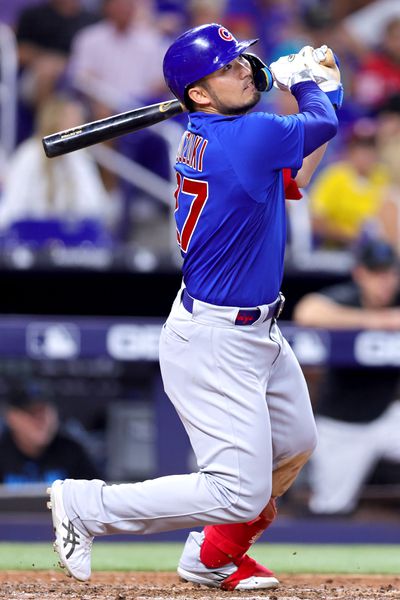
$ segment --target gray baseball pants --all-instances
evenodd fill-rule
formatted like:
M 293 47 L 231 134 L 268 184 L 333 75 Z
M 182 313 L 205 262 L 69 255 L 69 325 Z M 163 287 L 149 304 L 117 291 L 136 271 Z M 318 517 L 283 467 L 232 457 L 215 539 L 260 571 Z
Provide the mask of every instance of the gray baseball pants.
M 190 474 L 168 476 L 142 482 L 109 485 L 99 480 L 88 481 L 67 479 L 64 484 L 63 500 L 67 514 L 76 526 L 94 535 L 119 533 L 146 534 L 209 524 L 245 522 L 256 518 L 269 501 L 273 485 L 272 472 L 291 457 L 310 453 L 316 444 L 316 430 L 307 388 L 301 369 L 288 343 L 283 337 L 275 320 L 267 319 L 268 305 L 260 306 L 261 316 L 253 325 L 235 326 L 236 308 L 218 307 L 195 300 L 192 315 L 183 306 L 179 292 L 160 337 L 160 364 L 165 390 L 174 405 L 190 439 L 198 464 L 198 471 Z

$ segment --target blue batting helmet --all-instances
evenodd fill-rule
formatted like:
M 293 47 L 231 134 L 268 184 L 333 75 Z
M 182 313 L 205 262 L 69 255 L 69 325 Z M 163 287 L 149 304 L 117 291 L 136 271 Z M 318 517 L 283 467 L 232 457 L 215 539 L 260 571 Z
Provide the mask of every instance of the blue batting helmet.
M 184 103 L 185 97 L 185 91 L 189 85 L 218 70 L 245 52 L 247 48 L 256 43 L 257 39 L 248 40 L 239 42 L 226 28 L 219 24 L 212 23 L 193 28 L 182 34 L 176 39 L 166 52 L 163 63 L 164 78 L 168 86 L 177 98 Z

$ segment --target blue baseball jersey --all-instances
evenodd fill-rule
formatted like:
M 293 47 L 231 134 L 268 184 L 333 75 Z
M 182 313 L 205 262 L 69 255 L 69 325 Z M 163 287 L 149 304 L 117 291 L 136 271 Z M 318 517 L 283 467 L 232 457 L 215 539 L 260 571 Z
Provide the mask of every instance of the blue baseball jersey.
M 302 165 L 304 141 L 304 123 L 295 115 L 283 116 L 256 112 L 244 115 L 234 116 L 198 112 L 190 114 L 188 127 L 183 135 L 178 149 L 175 168 L 177 178 L 175 214 L 178 240 L 183 258 L 183 280 L 191 297 L 213 304 L 227 306 L 251 307 L 272 302 L 277 298 L 282 281 L 286 231 L 285 196 L 282 169 L 289 168 L 297 171 Z

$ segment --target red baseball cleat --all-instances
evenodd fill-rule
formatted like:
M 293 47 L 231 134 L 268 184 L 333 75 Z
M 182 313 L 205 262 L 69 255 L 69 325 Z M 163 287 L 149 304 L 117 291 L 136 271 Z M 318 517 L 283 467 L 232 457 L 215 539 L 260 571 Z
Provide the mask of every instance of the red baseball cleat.
M 279 583 L 273 572 L 258 563 L 247 555 L 245 555 L 236 563 L 238 567 L 236 571 L 226 578 L 220 585 L 221 589 L 228 590 L 272 589 L 278 587 Z
M 204 569 L 198 572 L 185 570 L 180 565 L 178 568 L 178 574 L 185 580 L 189 582 L 205 585 L 209 587 L 217 587 L 224 590 L 245 590 L 268 589 L 273 589 L 279 586 L 279 582 L 273 572 L 264 567 L 245 554 L 236 565 L 232 564 L 224 566 L 219 569 Z

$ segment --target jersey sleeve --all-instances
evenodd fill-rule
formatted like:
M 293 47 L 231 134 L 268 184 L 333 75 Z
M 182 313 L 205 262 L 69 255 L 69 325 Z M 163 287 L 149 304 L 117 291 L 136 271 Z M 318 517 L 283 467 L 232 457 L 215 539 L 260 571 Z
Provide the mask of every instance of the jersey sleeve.
M 265 113 L 251 113 L 226 125 L 220 135 L 224 137 L 222 145 L 226 149 L 227 157 L 244 189 L 255 198 L 259 198 L 270 182 L 273 175 L 285 168 L 296 170 L 301 169 L 303 158 L 304 132 L 304 124 L 294 115 L 282 116 Z

